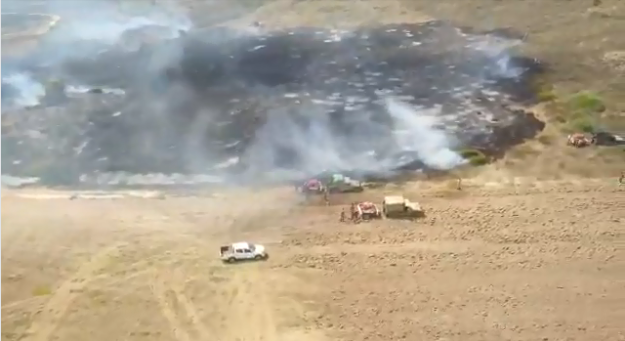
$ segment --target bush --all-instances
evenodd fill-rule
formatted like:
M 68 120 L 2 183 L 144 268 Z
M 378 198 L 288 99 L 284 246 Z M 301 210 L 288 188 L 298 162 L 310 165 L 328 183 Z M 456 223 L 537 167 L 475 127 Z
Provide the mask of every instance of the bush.
M 584 114 L 588 115 L 600 113 L 606 110 L 606 107 L 601 99 L 597 95 L 587 92 L 579 92 L 571 97 L 567 102 L 568 109 L 577 114 Z
M 460 156 L 469 161 L 470 164 L 474 166 L 478 166 L 487 164 L 489 161 L 489 159 L 485 154 L 478 150 L 474 149 L 464 149 L 459 151 Z
M 595 125 L 592 118 L 587 116 L 588 117 L 578 117 L 571 120 L 567 125 L 569 130 L 573 132 L 579 132 L 592 133 L 596 131 Z
M 567 117 L 566 130 L 573 132 L 582 132 L 591 133 L 596 131 L 595 115 L 600 113 L 606 110 L 606 107 L 601 99 L 596 95 L 589 92 L 581 92 L 574 95 L 566 101 L 564 108 Z

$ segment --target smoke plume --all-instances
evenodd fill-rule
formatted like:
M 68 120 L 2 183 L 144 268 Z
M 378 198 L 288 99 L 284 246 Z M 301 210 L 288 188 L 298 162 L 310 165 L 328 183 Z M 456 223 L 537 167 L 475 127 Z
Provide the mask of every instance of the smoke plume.
M 196 29 L 181 12 L 155 8 L 130 14 L 109 2 L 51 1 L 36 11 L 57 13 L 62 19 L 42 40 L 36 49 L 19 57 L 3 58 L 3 115 L 10 115 L 17 132 L 3 143 L 3 174 L 51 178 L 50 182 L 71 181 L 141 184 L 211 182 L 298 180 L 327 171 L 390 176 L 404 169 L 450 169 L 465 162 L 454 150 L 469 145 L 486 149 L 514 143 L 535 132 L 516 129 L 529 118 L 510 111 L 501 103 L 521 99 L 528 70 L 510 55 L 508 44 L 493 44 L 476 33 L 467 34 L 444 22 L 365 27 L 343 32 L 318 28 L 299 28 L 287 31 L 253 33 L 225 28 Z M 60 80 L 65 85 L 66 103 L 40 104 L 49 81 Z M 5 112 L 5 88 L 13 91 L 6 99 L 18 106 L 37 106 L 27 111 L 14 108 Z M 14 2 L 12 11 L 27 6 Z

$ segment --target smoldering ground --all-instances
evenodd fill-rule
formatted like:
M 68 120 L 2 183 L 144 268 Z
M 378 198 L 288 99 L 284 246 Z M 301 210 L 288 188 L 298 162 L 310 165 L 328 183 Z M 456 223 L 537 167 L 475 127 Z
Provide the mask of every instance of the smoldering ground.
M 199 181 L 256 182 L 297 179 L 327 171 L 390 175 L 399 170 L 422 168 L 450 169 L 464 162 L 455 151 L 465 146 L 498 152 L 535 134 L 543 126 L 533 116 L 509 109 L 509 104 L 532 100 L 529 79 L 541 66 L 531 59 L 515 57 L 510 49 L 517 40 L 465 31 L 443 22 L 365 27 L 349 31 L 308 28 L 252 34 L 221 28 L 188 31 L 179 37 L 181 26 L 163 24 L 127 29 L 115 39 L 55 39 L 27 57 L 11 64 L 11 68 L 41 82 L 54 78 L 63 79 L 71 89 L 97 87 L 103 91 L 71 92 L 62 104 L 48 105 L 2 113 L 11 120 L 11 134 L 6 134 L 2 145 L 4 174 L 45 178 L 52 182 L 118 182 Z M 66 52 L 69 43 L 86 47 L 72 55 Z M 131 177 L 131 173 L 158 176 Z M 164 174 L 179 174 L 169 178 Z

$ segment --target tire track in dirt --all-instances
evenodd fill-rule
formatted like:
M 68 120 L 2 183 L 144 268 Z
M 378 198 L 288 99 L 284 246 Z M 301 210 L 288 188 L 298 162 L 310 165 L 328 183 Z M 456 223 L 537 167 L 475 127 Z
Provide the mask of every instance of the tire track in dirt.
M 177 300 L 182 306 L 187 316 L 190 320 L 193 326 L 199 334 L 198 341 L 205 340 L 210 340 L 214 339 L 209 331 L 208 327 L 201 321 L 201 318 L 195 305 L 184 293 L 184 276 L 177 272 L 174 276 L 175 282 L 171 287 L 175 296 Z
M 228 324 L 226 332 L 227 339 L 245 341 L 273 341 L 278 340 L 278 335 L 276 322 L 274 316 L 274 306 L 269 293 L 269 285 L 267 276 L 261 276 L 260 269 L 254 264 L 241 264 L 241 266 L 235 269 L 236 272 L 231 283 L 230 296 L 233 300 L 230 304 L 231 309 L 227 313 Z
M 89 282 L 93 283 L 94 281 L 102 280 L 103 282 L 98 285 L 92 286 L 91 285 L 90 289 L 105 289 L 121 283 L 127 281 L 147 275 L 151 272 L 150 268 L 145 270 L 139 271 L 120 278 L 112 278 L 108 275 L 101 275 L 93 277 Z M 19 307 L 24 308 L 46 299 L 46 296 L 36 296 L 5 304 L 1 306 L 1 310 L 7 310 Z
M 3 241 L 1 257 L 1 261 L 11 261 L 14 257 L 16 253 L 20 252 L 25 245 L 28 245 L 28 240 L 37 235 L 34 228 L 29 227 L 21 225 L 21 223 L 19 227 L 11 227 L 10 231 L 6 227 L 11 226 L 11 222 L 6 221 L 3 217 L 3 225 L 5 226 L 5 231 L 8 230 L 7 232 L 2 232 L 3 236 L 2 237 Z
M 283 251 L 283 255 L 303 254 L 308 255 L 335 254 L 373 254 L 389 252 L 394 253 L 405 253 L 413 251 L 452 252 L 465 252 L 477 247 L 482 248 L 489 245 L 487 243 L 475 241 L 449 242 L 443 241 L 432 241 L 428 242 L 412 242 L 390 243 L 368 243 L 354 244 L 340 243 L 336 242 L 323 245 L 317 245 L 313 244 L 304 246 L 288 246 L 288 250 Z
M 198 341 L 211 340 L 215 339 L 206 324 L 202 322 L 202 319 L 195 304 L 185 293 L 185 276 L 178 271 L 170 272 L 166 270 L 166 273 L 156 276 L 152 288 L 161 312 L 168 322 L 175 338 L 180 341 Z
M 162 314 L 170 325 L 172 333 L 176 340 L 181 341 L 191 341 L 192 339 L 189 334 L 187 329 L 181 324 L 177 314 L 168 300 L 168 292 L 169 288 L 162 278 L 155 278 L 151 286 Z
M 106 289 L 120 284 L 121 283 L 145 276 L 153 275 L 154 270 L 150 264 L 153 261 L 158 260 L 158 256 L 152 256 L 133 263 L 129 263 L 126 267 L 142 270 L 134 270 L 124 271 L 122 276 L 119 276 L 119 273 L 106 273 L 93 276 L 89 280 L 90 285 L 89 289 L 93 290 Z M 36 296 L 4 304 L 0 307 L 2 311 L 9 311 L 16 308 L 26 309 L 41 304 L 50 297 L 45 296 Z M 187 260 L 183 257 L 177 257 L 177 260 Z
M 82 292 L 84 288 L 96 278 L 94 274 L 105 266 L 109 258 L 113 255 L 119 252 L 126 243 L 120 243 L 104 249 L 93 256 L 90 260 L 85 263 L 72 275 L 57 288 L 49 299 L 42 310 L 34 318 L 31 323 L 22 340 L 25 341 L 48 341 L 58 327 L 74 299 Z

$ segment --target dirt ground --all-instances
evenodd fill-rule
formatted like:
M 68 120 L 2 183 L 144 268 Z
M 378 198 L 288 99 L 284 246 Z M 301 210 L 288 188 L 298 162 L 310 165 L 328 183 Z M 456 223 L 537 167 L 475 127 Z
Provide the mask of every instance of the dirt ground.
M 101 199 L 85 196 L 69 201 L 69 194 L 28 190 L 2 192 L 2 340 L 246 340 L 290 341 L 327 340 L 625 340 L 625 257 L 625 187 L 618 188 L 614 179 L 561 180 L 537 182 L 519 178 L 509 183 L 465 180 L 462 191 L 455 190 L 453 182 L 411 184 L 399 189 L 391 185 L 351 197 L 332 197 L 332 205 L 296 205 L 292 189 L 144 198 L 123 195 Z M 428 216 L 417 222 L 385 220 L 355 224 L 338 222 L 339 210 L 354 199 L 380 200 L 383 193 L 403 192 L 422 203 Z M 226 265 L 217 260 L 219 245 L 244 239 L 266 245 L 271 255 L 268 262 Z
M 460 192 L 453 180 L 417 182 L 371 190 L 355 196 L 333 197 L 331 206 L 298 206 L 292 189 L 139 197 L 137 193 L 125 193 L 101 199 L 83 194 L 69 201 L 70 194 L 43 190 L 2 190 L 2 340 L 43 341 L 53 340 L 304 341 L 460 340 L 464 341 L 511 340 L 625 340 L 625 186 L 618 187 L 616 178 L 623 159 L 600 165 L 597 152 L 561 148 L 557 142 L 523 145 L 503 161 L 467 174 Z M 509 26 L 529 31 L 529 50 L 554 64 L 553 79 L 565 92 L 588 87 L 604 94 L 613 117 L 625 109 L 616 95 L 624 86 L 604 54 L 625 50 L 624 1 L 612 0 L 593 8 L 592 1 L 412 0 L 408 6 L 390 1 L 275 2 L 234 23 L 257 18 L 276 26 L 322 22 L 350 25 L 362 22 L 427 20 L 432 17 L 454 20 L 464 25 Z M 380 202 L 384 193 L 402 193 L 423 204 L 427 217 L 417 222 L 383 220 L 355 225 L 338 222 L 339 211 L 354 199 Z M 244 240 L 264 244 L 272 256 L 267 262 L 225 265 L 218 260 L 219 245 Z

